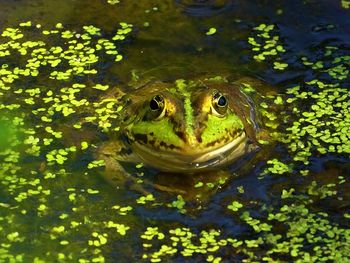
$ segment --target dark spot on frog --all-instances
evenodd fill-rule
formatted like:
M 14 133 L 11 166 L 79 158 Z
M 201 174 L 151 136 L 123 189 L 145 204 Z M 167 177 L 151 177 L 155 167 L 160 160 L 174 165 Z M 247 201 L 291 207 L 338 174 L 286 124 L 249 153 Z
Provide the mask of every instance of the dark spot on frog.
M 126 148 L 122 148 L 120 152 L 118 153 L 122 156 L 127 156 L 131 155 L 133 151 L 132 150 L 132 149 L 128 147 Z
M 164 142 L 160 142 L 160 146 L 165 147 L 172 150 L 177 148 L 179 148 L 174 145 L 172 144 L 167 144 Z
M 143 134 L 135 134 L 134 137 L 135 141 L 142 142 L 145 144 L 149 142 L 148 141 L 147 135 Z
M 175 131 L 175 133 L 181 140 L 185 141 L 185 135 L 183 131 Z
M 129 145 L 131 145 L 131 142 L 129 137 L 122 133 L 120 137 L 122 141 Z

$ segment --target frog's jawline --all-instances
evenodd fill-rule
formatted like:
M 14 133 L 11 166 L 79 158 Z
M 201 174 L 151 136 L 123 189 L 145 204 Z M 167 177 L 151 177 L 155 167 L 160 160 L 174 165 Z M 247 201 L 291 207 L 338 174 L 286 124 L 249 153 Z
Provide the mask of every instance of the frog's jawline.
M 244 131 L 241 135 L 229 143 L 217 149 L 211 151 L 190 155 L 170 153 L 163 151 L 157 151 L 144 145 L 134 142 L 132 146 L 133 150 L 145 164 L 156 168 L 165 172 L 190 173 L 213 169 L 219 167 L 229 164 L 229 163 L 247 153 L 248 149 L 248 139 Z

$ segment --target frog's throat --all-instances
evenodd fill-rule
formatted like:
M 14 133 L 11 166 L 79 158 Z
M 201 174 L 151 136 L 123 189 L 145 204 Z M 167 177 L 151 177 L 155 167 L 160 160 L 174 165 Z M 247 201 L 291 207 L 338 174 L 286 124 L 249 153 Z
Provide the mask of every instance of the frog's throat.
M 249 151 L 248 142 L 249 140 L 245 132 L 241 132 L 241 136 L 237 137 L 227 144 L 216 149 L 210 151 L 191 154 L 183 154 L 165 151 L 159 151 L 142 144 L 135 142 L 131 145 L 133 150 L 145 164 L 156 168 L 162 171 L 168 172 L 189 173 L 202 171 L 224 166 L 232 162 L 236 159 L 247 153 Z

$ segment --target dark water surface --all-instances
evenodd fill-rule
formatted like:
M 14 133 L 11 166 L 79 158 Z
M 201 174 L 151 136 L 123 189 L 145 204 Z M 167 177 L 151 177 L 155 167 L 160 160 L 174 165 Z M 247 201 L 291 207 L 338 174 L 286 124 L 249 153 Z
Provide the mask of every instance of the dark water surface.
M 349 89 L 350 47 L 350 1 L 122 1 L 113 4 L 103 0 L 53 0 L 11 1 L 0 0 L 0 179 L 0 262 L 268 262 L 350 262 L 350 157 L 350 93 Z M 237 78 L 248 75 L 261 79 L 274 88 L 267 90 L 266 111 L 277 115 L 276 141 L 236 170 L 231 169 L 232 178 L 218 191 L 191 189 L 202 194 L 201 201 L 185 200 L 180 196 L 151 189 L 152 195 L 146 197 L 123 187 L 116 189 L 105 182 L 98 174 L 99 166 L 92 153 L 100 143 L 108 138 L 118 124 L 114 122 L 119 101 L 104 101 L 100 98 L 110 90 L 152 77 L 161 80 L 194 77 L 203 73 Z M 135 178 L 156 180 L 153 169 L 129 167 Z M 158 175 L 157 180 L 168 180 Z

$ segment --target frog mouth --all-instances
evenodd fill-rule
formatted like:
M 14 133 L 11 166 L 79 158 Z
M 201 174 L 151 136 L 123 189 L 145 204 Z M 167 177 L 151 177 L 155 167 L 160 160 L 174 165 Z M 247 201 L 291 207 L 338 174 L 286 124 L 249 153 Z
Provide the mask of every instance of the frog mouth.
M 156 168 L 162 171 L 167 172 L 189 173 L 198 171 L 208 170 L 227 165 L 250 151 L 248 146 L 249 142 L 246 132 L 242 132 L 241 135 L 232 140 L 226 144 L 217 148 L 206 151 L 194 153 L 184 154 L 166 151 L 156 150 L 138 142 L 134 142 L 132 145 L 133 150 L 145 164 Z

